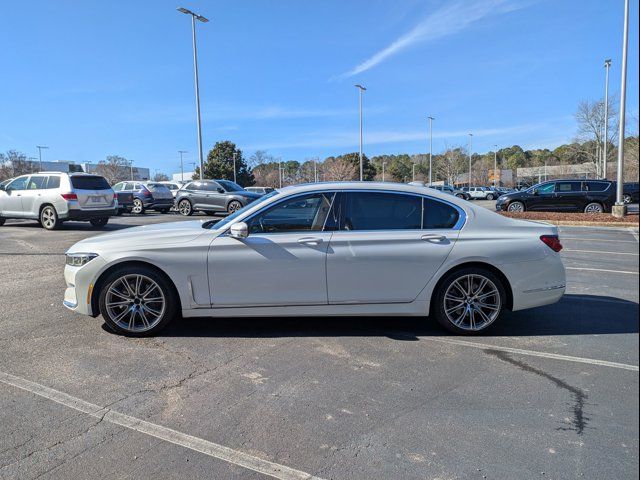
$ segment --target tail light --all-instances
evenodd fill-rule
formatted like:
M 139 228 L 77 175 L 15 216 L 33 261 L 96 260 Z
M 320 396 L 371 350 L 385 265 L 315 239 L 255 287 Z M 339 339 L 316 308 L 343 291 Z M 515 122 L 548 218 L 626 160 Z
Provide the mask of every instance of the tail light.
M 147 188 L 143 187 L 142 191 L 142 195 L 145 197 L 152 197 L 152 194 Z
M 558 236 L 554 235 L 542 235 L 539 239 L 555 252 L 560 252 L 563 248 L 563 247 Z
M 64 193 L 60 195 L 64 198 L 62 199 L 64 199 L 68 201 L 73 200 L 78 200 L 78 198 L 76 194 L 74 193 Z

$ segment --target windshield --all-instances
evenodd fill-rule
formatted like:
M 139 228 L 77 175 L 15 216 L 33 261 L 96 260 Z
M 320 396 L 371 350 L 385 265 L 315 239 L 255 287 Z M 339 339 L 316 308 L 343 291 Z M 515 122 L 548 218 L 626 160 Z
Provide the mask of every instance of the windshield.
M 230 223 L 240 216 L 244 214 L 248 209 L 258 205 L 264 202 L 270 198 L 278 194 L 277 190 L 263 196 L 251 203 L 230 215 L 220 221 L 213 224 L 207 223 L 203 224 L 203 228 L 207 228 L 217 230 L 224 228 Z
M 242 187 L 235 183 L 231 181 L 223 180 L 217 180 L 217 184 L 218 183 L 227 191 L 242 191 L 243 189 Z

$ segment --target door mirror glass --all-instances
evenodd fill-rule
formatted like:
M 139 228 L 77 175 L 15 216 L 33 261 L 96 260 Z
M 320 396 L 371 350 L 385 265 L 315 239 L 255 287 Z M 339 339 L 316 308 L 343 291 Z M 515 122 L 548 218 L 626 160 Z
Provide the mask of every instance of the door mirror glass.
M 532 195 L 539 195 L 539 189 L 535 188 L 532 193 L 534 194 Z
M 230 227 L 230 236 L 234 238 L 239 239 L 247 238 L 249 234 L 249 229 L 247 223 L 243 222 L 237 222 Z
M 220 187 L 219 187 L 216 189 L 218 193 L 225 193 L 224 189 Z

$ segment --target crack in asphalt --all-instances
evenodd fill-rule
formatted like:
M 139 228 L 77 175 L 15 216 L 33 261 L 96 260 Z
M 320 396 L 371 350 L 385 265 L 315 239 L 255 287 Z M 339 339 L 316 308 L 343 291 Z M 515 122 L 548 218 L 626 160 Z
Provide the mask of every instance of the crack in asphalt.
M 584 409 L 588 395 L 578 388 L 568 384 L 568 383 L 550 374 L 521 361 L 512 358 L 508 353 L 496 350 L 489 349 L 485 349 L 484 352 L 506 362 L 516 366 L 524 371 L 540 376 L 550 381 L 557 387 L 568 391 L 573 397 L 574 403 L 572 408 L 573 418 L 571 423 L 571 427 L 558 427 L 557 430 L 574 431 L 579 435 L 583 434 L 590 419 L 584 414 Z

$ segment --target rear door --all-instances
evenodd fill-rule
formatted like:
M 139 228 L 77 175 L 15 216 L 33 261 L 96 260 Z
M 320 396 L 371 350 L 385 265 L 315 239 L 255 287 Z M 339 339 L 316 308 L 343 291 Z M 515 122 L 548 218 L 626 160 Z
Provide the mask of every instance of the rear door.
M 555 194 L 556 199 L 555 203 L 558 210 L 569 211 L 582 211 L 585 200 L 586 194 L 582 189 L 582 182 L 578 181 L 560 181 L 556 183 Z
M 113 206 L 114 193 L 106 179 L 104 177 L 96 175 L 71 175 L 70 180 L 73 192 L 77 195 L 79 207 L 84 210 L 101 209 L 109 208 Z
M 208 208 L 212 210 L 221 211 L 226 210 L 226 201 L 228 197 L 221 185 L 216 182 L 207 182 L 205 185 L 205 203 Z
M 345 193 L 341 202 L 342 213 L 339 229 L 332 236 L 327 255 L 327 280 L 329 304 L 409 303 L 413 301 L 443 263 L 451 251 L 464 221 L 464 212 L 456 207 L 443 201 L 408 193 L 355 191 Z

